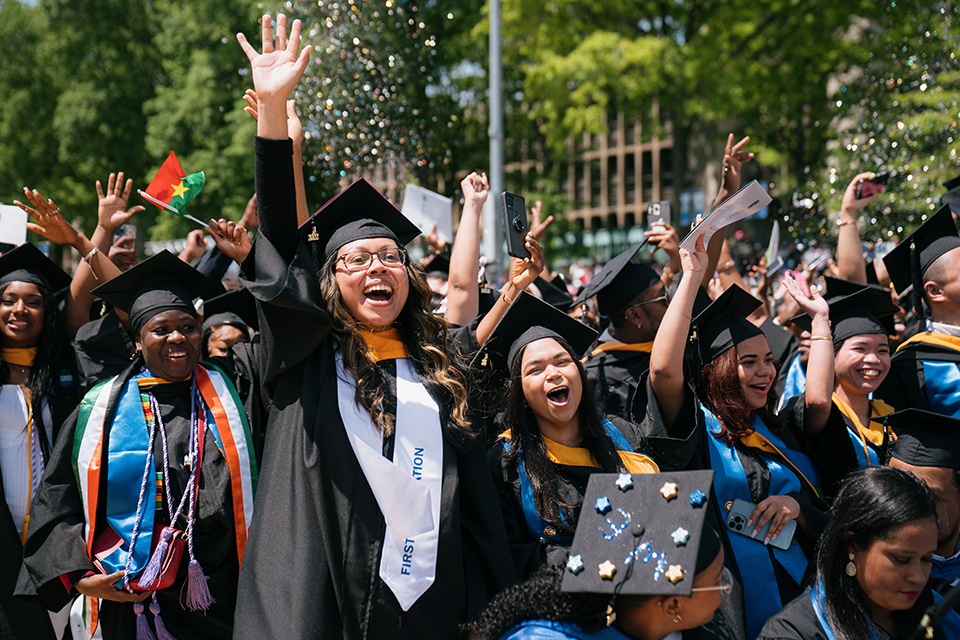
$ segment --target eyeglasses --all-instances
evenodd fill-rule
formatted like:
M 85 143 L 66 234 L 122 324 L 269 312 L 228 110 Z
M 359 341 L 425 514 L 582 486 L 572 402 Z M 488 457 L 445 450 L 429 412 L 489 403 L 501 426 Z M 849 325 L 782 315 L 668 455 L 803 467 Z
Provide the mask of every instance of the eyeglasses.
M 385 268 L 399 268 L 405 266 L 407 254 L 404 249 L 398 248 L 388 248 L 377 252 L 359 251 L 347 253 L 340 257 L 337 261 L 343 262 L 344 267 L 351 272 L 358 272 L 367 270 L 371 267 L 374 255 Z
M 733 575 L 729 569 L 725 565 L 719 581 L 715 586 L 705 587 L 692 587 L 691 592 L 721 591 L 724 596 L 728 595 L 732 590 L 734 583 Z
M 669 296 L 665 294 L 656 298 L 652 299 L 648 301 L 637 303 L 630 306 L 632 307 L 641 307 L 652 304 L 659 303 L 669 304 Z

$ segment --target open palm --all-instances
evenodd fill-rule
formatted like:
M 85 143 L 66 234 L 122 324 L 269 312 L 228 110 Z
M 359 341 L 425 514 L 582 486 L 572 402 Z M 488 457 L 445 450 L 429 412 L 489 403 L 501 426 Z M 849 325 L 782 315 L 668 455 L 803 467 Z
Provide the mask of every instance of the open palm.
M 302 76 L 309 60 L 310 46 L 305 47 L 298 55 L 301 29 L 301 21 L 295 20 L 291 29 L 289 41 L 286 36 L 286 15 L 280 14 L 277 19 L 276 45 L 274 45 L 271 18 L 268 14 L 263 17 L 262 38 L 263 53 L 258 53 L 242 33 L 237 36 L 240 44 L 250 61 L 255 88 L 260 100 L 281 97 L 285 100 Z

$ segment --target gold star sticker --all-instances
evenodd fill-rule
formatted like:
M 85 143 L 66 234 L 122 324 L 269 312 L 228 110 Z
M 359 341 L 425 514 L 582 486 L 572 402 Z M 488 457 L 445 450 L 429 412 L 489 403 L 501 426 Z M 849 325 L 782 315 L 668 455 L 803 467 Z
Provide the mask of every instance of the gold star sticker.
M 661 487 L 660 492 L 663 496 L 668 501 L 677 497 L 678 493 L 678 486 L 676 483 L 668 482 Z
M 681 565 L 670 565 L 667 571 L 664 575 L 674 584 L 678 582 L 683 579 L 683 571 Z
M 174 197 L 178 196 L 182 197 L 185 193 L 189 191 L 189 188 L 185 187 L 182 178 L 180 183 L 171 185 L 174 191 Z
M 614 575 L 617 570 L 616 566 L 608 560 L 598 566 L 599 570 L 599 574 L 602 579 L 612 580 Z

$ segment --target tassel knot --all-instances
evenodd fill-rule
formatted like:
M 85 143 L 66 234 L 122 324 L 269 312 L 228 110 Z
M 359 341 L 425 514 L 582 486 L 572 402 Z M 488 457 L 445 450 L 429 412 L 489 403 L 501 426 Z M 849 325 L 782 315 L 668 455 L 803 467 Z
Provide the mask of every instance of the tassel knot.
M 215 601 L 211 594 L 201 567 L 196 559 L 192 558 L 188 565 L 188 574 L 186 584 L 186 608 L 192 611 L 207 610 Z
M 144 614 L 144 606 L 141 602 L 134 603 L 134 609 L 136 616 L 136 640 L 156 640 L 154 635 Z
M 147 565 L 141 574 L 139 580 L 140 588 L 147 588 L 151 586 L 156 582 L 160 575 L 164 559 L 166 558 L 173 532 L 172 527 L 163 527 L 160 539 Z

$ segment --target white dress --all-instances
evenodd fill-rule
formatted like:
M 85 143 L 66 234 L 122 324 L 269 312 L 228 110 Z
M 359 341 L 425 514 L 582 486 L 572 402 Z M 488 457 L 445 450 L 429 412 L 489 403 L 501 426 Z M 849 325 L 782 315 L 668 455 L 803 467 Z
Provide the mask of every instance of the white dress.
M 44 464 L 40 448 L 40 438 L 33 425 L 28 425 L 31 421 L 30 408 L 19 385 L 8 384 L 0 386 L 0 465 L 5 499 L 14 521 L 18 533 L 22 534 L 23 526 L 44 470 Z M 48 406 L 44 404 L 43 415 L 48 441 L 52 449 L 52 420 Z

